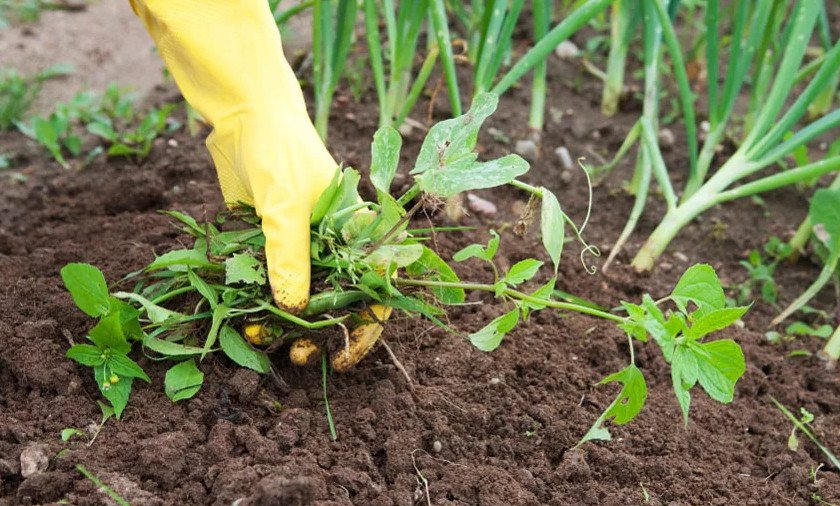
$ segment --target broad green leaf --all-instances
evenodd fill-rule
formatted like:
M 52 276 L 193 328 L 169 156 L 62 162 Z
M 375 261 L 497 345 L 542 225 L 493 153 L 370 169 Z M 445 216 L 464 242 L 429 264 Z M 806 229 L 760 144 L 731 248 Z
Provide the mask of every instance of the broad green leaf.
M 529 258 L 512 265 L 505 277 L 505 282 L 511 286 L 515 286 L 527 281 L 534 277 L 544 263 L 535 259 Z
M 834 330 L 832 326 L 827 324 L 814 328 L 802 322 L 794 322 L 786 327 L 785 332 L 788 335 L 804 335 L 818 337 L 825 339 L 829 338 L 833 334 Z
M 416 277 L 425 277 L 433 280 L 458 283 L 460 280 L 457 275 L 448 264 L 433 251 L 427 247 L 423 246 L 423 252 L 420 258 L 412 264 L 406 267 L 406 272 L 410 275 Z M 459 304 L 464 302 L 465 298 L 465 293 L 463 289 L 459 288 L 431 288 L 432 293 L 444 304 Z
M 116 353 L 124 355 L 130 352 L 131 346 L 125 338 L 123 332 L 119 314 L 112 314 L 103 318 L 89 331 L 88 335 L 95 345 L 102 350 L 109 349 L 114 350 Z
M 225 260 L 225 283 L 228 285 L 239 283 L 263 285 L 266 283 L 266 275 L 264 267 L 257 259 L 250 255 L 245 253 L 234 254 L 229 258 Z
M 612 418 L 612 423 L 623 425 L 634 419 L 642 409 L 645 403 L 647 395 L 647 387 L 643 374 L 636 366 L 631 364 L 624 369 L 603 379 L 599 384 L 603 385 L 613 382 L 620 382 L 623 386 L 617 397 L 599 417 L 577 445 L 594 440 L 604 440 L 609 441 L 612 437 L 604 423 Z
M 680 279 L 672 292 L 671 296 L 681 311 L 687 314 L 689 302 L 693 302 L 699 307 L 693 315 L 697 318 L 701 317 L 710 312 L 725 307 L 725 295 L 719 279 L 713 268 L 707 264 L 698 264 L 689 268 Z
M 110 308 L 108 288 L 104 277 L 100 270 L 90 264 L 80 263 L 71 263 L 64 266 L 60 272 L 62 279 L 74 302 L 83 312 L 92 317 L 102 316 L 108 314 Z
M 74 428 L 66 428 L 61 431 L 60 436 L 62 441 L 67 442 L 74 437 L 85 437 L 86 433 L 78 429 Z
M 685 336 L 691 339 L 698 339 L 711 333 L 725 328 L 736 322 L 749 310 L 750 306 L 740 307 L 718 309 L 707 313 L 696 320 L 692 324 L 685 332 Z
M 124 301 L 112 296 L 109 298 L 110 314 L 119 314 L 124 336 L 129 340 L 140 340 L 143 336 L 143 331 L 139 321 L 141 311 Z
M 564 214 L 561 209 L 559 202 L 554 194 L 545 188 L 541 188 L 542 193 L 541 216 L 541 230 L 542 242 L 551 259 L 554 266 L 554 275 L 556 276 L 559 268 L 559 264 L 564 244 L 565 234 L 565 229 Z
M 483 328 L 475 333 L 470 334 L 469 338 L 472 344 L 482 351 L 489 352 L 495 350 L 501 343 L 506 334 L 515 327 L 519 320 L 519 309 L 517 308 L 501 316 L 496 318 Z
M 472 244 L 460 250 L 453 255 L 453 260 L 457 262 L 461 262 L 471 258 L 479 258 L 490 262 L 494 257 L 498 249 L 500 241 L 500 237 L 495 230 L 490 230 L 491 238 L 488 243 L 486 248 L 478 244 Z
M 323 219 L 331 205 L 335 197 L 339 187 L 341 179 L 341 168 L 336 168 L 333 178 L 328 186 L 321 194 L 318 200 L 313 208 L 310 220 L 311 225 L 317 224 Z
M 690 390 L 696 384 L 698 377 L 698 367 L 696 363 L 694 355 L 688 350 L 686 346 L 678 346 L 673 349 L 671 360 L 671 375 L 673 388 L 683 415 L 684 425 L 688 423 L 689 412 L 691 400 Z
M 177 271 L 185 271 L 188 267 L 209 267 L 213 265 L 207 258 L 205 252 L 194 249 L 183 249 L 171 251 L 159 256 L 150 264 L 146 268 L 147 272 L 166 268 Z
M 94 370 L 94 375 L 100 391 L 103 395 L 110 403 L 117 418 L 120 418 L 128 402 L 130 396 L 133 379 L 132 377 L 121 378 L 115 383 L 110 383 L 110 371 L 106 371 L 106 367 L 96 367 Z
M 170 368 L 165 375 L 165 394 L 174 402 L 191 398 L 199 391 L 203 383 L 204 375 L 197 367 L 194 360 L 190 359 L 179 363 Z
M 219 336 L 220 345 L 225 354 L 238 365 L 263 373 L 269 372 L 271 367 L 270 362 L 265 353 L 253 349 L 241 336 L 236 330 L 229 326 L 225 325 L 221 330 Z
M 528 171 L 528 163 L 517 155 L 509 155 L 496 160 L 485 162 L 478 162 L 474 150 L 477 140 L 478 132 L 485 119 L 497 108 L 498 96 L 488 93 L 481 93 L 475 97 L 471 108 L 464 115 L 438 123 L 431 128 L 424 141 L 411 174 L 416 175 L 416 179 L 423 191 L 445 198 L 464 191 L 498 186 L 509 182 L 517 176 Z
M 742 349 L 735 341 L 727 339 L 701 343 L 696 343 L 690 346 L 695 353 L 698 366 L 698 378 L 699 382 L 709 396 L 720 402 L 730 403 L 733 399 L 735 385 L 745 371 L 745 361 Z
M 123 378 L 129 377 L 141 379 L 150 384 L 151 380 L 139 365 L 131 359 L 124 355 L 111 355 L 107 365 L 111 368 L 112 372 Z
M 398 131 L 391 127 L 387 126 L 381 128 L 375 133 L 371 147 L 372 153 L 370 171 L 370 180 L 376 189 L 384 193 L 389 193 L 391 184 L 398 167 L 402 140 Z
M 170 320 L 186 318 L 186 315 L 170 310 L 155 304 L 139 294 L 127 292 L 117 292 L 113 294 L 113 296 L 122 299 L 129 299 L 138 302 L 144 309 L 149 319 L 154 323 L 161 323 Z
M 105 361 L 105 357 L 102 350 L 101 350 L 95 346 L 84 344 L 78 344 L 71 347 L 66 353 L 66 357 L 71 359 L 79 363 L 90 367 L 101 366 Z
M 197 347 L 185 345 L 168 341 L 150 336 L 145 336 L 143 340 L 143 346 L 164 356 L 177 357 L 184 356 L 199 355 L 203 353 L 205 349 Z
M 358 185 L 361 178 L 359 172 L 351 168 L 346 168 L 343 172 L 337 191 L 328 208 L 324 217 L 335 224 L 335 226 L 340 229 L 346 221 L 350 219 L 353 213 L 343 213 L 338 219 L 334 216 L 341 211 L 358 204 L 361 200 L 358 191 Z
M 425 192 L 443 198 L 448 198 L 463 192 L 473 190 L 492 188 L 506 184 L 528 171 L 530 164 L 520 156 L 515 154 L 510 154 L 501 158 L 485 162 L 479 162 L 473 159 L 465 158 L 445 166 L 438 170 L 432 170 L 418 177 L 420 188 Z
M 829 249 L 830 255 L 836 254 L 840 254 L 840 189 L 819 189 L 814 195 L 811 200 L 809 214 L 815 234 L 820 241 Z
M 208 301 L 211 308 L 215 308 L 218 300 L 218 296 L 215 289 L 210 286 L 209 284 L 196 274 L 190 268 L 187 273 L 190 284 L 197 291 Z M 227 261 L 226 266 L 227 268 Z
M 383 269 L 389 268 L 390 266 L 403 267 L 410 265 L 420 259 L 423 254 L 423 246 L 419 244 L 403 244 L 401 245 L 385 245 L 381 246 L 369 254 L 366 259 L 372 266 Z

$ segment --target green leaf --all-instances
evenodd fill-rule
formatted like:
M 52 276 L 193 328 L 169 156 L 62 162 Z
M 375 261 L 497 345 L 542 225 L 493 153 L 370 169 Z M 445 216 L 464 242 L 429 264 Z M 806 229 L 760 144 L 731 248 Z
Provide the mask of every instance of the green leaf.
M 218 337 L 222 324 L 227 317 L 231 310 L 228 306 L 221 304 L 216 306 L 213 312 L 211 322 L 211 326 L 205 341 L 203 348 L 203 352 L 201 355 L 201 360 L 210 352 Z
M 710 312 L 725 307 L 725 295 L 719 279 L 713 268 L 707 264 L 698 264 L 689 268 L 680 279 L 672 292 L 671 297 L 682 312 L 688 314 L 688 302 L 694 302 L 699 307 L 695 313 L 695 317 L 701 317 Z
M 162 323 L 168 320 L 182 319 L 187 317 L 186 315 L 170 310 L 155 304 L 139 294 L 127 292 L 117 292 L 113 294 L 113 296 L 122 299 L 129 299 L 138 302 L 144 309 L 149 319 L 154 323 Z
M 809 214 L 814 232 L 818 239 L 829 249 L 830 255 L 840 254 L 840 189 L 819 189 L 814 195 L 811 200 Z
M 147 272 L 166 268 L 176 271 L 186 271 L 188 266 L 203 268 L 212 266 L 205 253 L 194 249 L 183 249 L 179 250 L 174 250 L 157 257 L 153 262 L 146 267 Z
M 535 276 L 539 269 L 544 263 L 535 259 L 528 258 L 513 265 L 509 270 L 504 279 L 506 283 L 512 286 L 518 285 L 529 280 Z
M 478 162 L 474 153 L 478 132 L 485 119 L 497 108 L 498 96 L 488 93 L 482 93 L 476 96 L 469 111 L 461 116 L 435 124 L 429 131 L 422 146 L 411 174 L 415 175 L 421 189 L 425 192 L 446 198 L 464 191 L 498 186 L 507 183 L 528 170 L 528 163 L 518 155 L 508 155 L 499 159 L 486 162 Z
M 412 264 L 406 267 L 406 272 L 410 275 L 416 277 L 426 277 L 438 281 L 451 282 L 458 283 L 460 280 L 452 268 L 430 248 L 423 246 L 423 252 L 420 258 Z M 464 302 L 465 298 L 465 291 L 460 288 L 431 288 L 432 293 L 444 304 L 459 304 Z
M 143 331 L 139 321 L 140 311 L 126 302 L 113 296 L 109 298 L 110 314 L 119 314 L 123 333 L 127 340 L 140 340 L 143 336 Z
M 340 218 L 336 219 L 335 214 L 350 207 L 358 205 L 361 200 L 358 191 L 358 187 L 361 177 L 356 169 L 348 168 L 343 171 L 339 186 L 325 214 L 325 218 L 333 222 L 336 227 L 340 229 L 344 224 L 353 214 L 342 214 Z
M 107 284 L 101 271 L 92 265 L 83 263 L 71 263 L 64 266 L 60 272 L 61 277 L 75 304 L 85 313 L 90 316 L 95 317 L 106 315 L 110 311 L 109 294 Z
M 399 268 L 407 266 L 415 262 L 421 258 L 423 254 L 423 246 L 419 244 L 401 244 L 399 245 L 385 245 L 381 246 L 369 254 L 365 260 L 376 268 L 385 269 L 394 266 Z
M 199 225 L 194 218 L 182 212 L 174 210 L 169 211 L 161 211 L 162 213 L 172 217 L 186 225 L 184 231 L 195 237 L 204 237 L 206 233 L 205 227 Z
M 471 258 L 479 258 L 488 261 L 492 261 L 498 249 L 500 241 L 500 237 L 495 230 L 490 230 L 491 238 L 488 243 L 486 248 L 478 244 L 472 244 L 460 250 L 453 255 L 453 260 L 457 262 L 461 262 Z
M 190 269 L 188 269 L 187 274 L 190 284 L 194 288 L 208 301 L 211 308 L 215 308 L 218 301 L 218 296 L 215 289 L 211 287 L 208 283 L 201 278 Z M 227 260 L 226 262 L 226 268 L 227 266 Z
M 685 332 L 685 336 L 691 339 L 698 339 L 711 333 L 725 328 L 736 322 L 749 310 L 750 306 L 741 307 L 727 308 L 714 310 L 702 316 L 693 322 L 693 323 Z
M 203 384 L 204 374 L 197 367 L 194 360 L 190 359 L 179 363 L 170 368 L 165 375 L 165 394 L 174 402 L 191 398 L 198 392 Z
M 114 374 L 116 374 L 122 378 L 128 377 L 141 379 L 151 384 L 151 380 L 139 365 L 131 359 L 124 355 L 115 354 L 111 356 L 108 362 L 108 365 Z
M 62 441 L 67 442 L 74 437 L 84 437 L 87 435 L 82 431 L 75 428 L 66 428 L 61 431 L 60 436 Z
M 387 126 L 381 128 L 375 133 L 371 147 L 372 153 L 370 171 L 370 179 L 374 187 L 378 190 L 384 193 L 389 193 L 391 184 L 398 167 L 402 140 L 398 131 L 391 127 Z
M 105 361 L 102 350 L 94 346 L 85 344 L 78 344 L 71 347 L 66 353 L 66 357 L 86 366 L 93 367 L 102 365 Z
M 145 336 L 143 339 L 143 346 L 162 355 L 172 357 L 178 357 L 195 355 L 199 355 L 203 353 L 205 349 L 198 347 L 185 345 L 168 341 L 150 336 Z
M 130 352 L 131 346 L 127 341 L 123 333 L 119 314 L 112 314 L 101 319 L 88 333 L 89 337 L 100 350 L 110 349 L 119 354 L 125 355 Z
M 636 366 L 631 364 L 624 369 L 603 379 L 599 384 L 603 385 L 613 382 L 620 382 L 623 386 L 617 397 L 600 416 L 580 441 L 578 445 L 594 440 L 611 440 L 611 435 L 604 423 L 612 418 L 612 423 L 623 425 L 634 419 L 642 409 L 645 403 L 647 395 L 647 387 L 643 374 Z
M 541 234 L 543 244 L 551 259 L 554 266 L 554 274 L 556 277 L 559 267 L 559 263 L 564 245 L 565 235 L 565 225 L 564 214 L 561 209 L 559 202 L 554 194 L 545 188 L 541 188 L 542 193 L 541 216 Z
M 802 322 L 794 322 L 786 327 L 785 333 L 789 335 L 805 335 L 827 339 L 833 334 L 834 330 L 832 326 L 827 324 L 814 328 Z
M 698 366 L 698 379 L 701 385 L 711 398 L 723 403 L 730 403 L 733 399 L 735 385 L 745 371 L 745 361 L 742 349 L 736 342 L 730 339 L 726 339 L 703 343 L 695 343 L 691 348 L 698 347 L 696 354 Z
M 539 288 L 530 294 L 530 296 L 539 299 L 550 301 L 555 289 L 556 278 L 552 278 Z M 530 301 L 522 301 L 521 306 L 525 308 L 536 310 L 543 310 L 547 305 Z
M 269 372 L 271 368 L 270 362 L 265 353 L 253 349 L 241 336 L 236 330 L 229 326 L 225 325 L 220 332 L 219 339 L 221 347 L 225 354 L 238 365 L 263 373 Z
M 340 168 L 336 168 L 333 178 L 328 186 L 321 194 L 312 211 L 310 223 L 314 225 L 319 223 L 325 216 L 335 197 L 339 187 L 341 179 L 341 172 Z
M 266 282 L 266 274 L 263 265 L 255 258 L 249 254 L 242 253 L 240 254 L 234 254 L 229 258 L 225 260 L 225 281 L 227 285 L 238 283 L 264 285 Z
M 100 391 L 103 395 L 111 404 L 115 415 L 119 420 L 128 402 L 130 396 L 133 380 L 131 377 L 121 378 L 115 383 L 110 383 L 110 374 L 106 375 L 106 367 L 98 367 L 94 369 L 94 375 Z
M 501 316 L 496 318 L 483 328 L 475 333 L 470 334 L 469 338 L 472 344 L 482 351 L 489 352 L 495 350 L 501 343 L 506 334 L 515 327 L 519 320 L 519 309 L 517 308 Z
M 740 346 L 733 340 L 726 339 L 706 343 L 690 342 L 675 347 L 672 358 L 672 380 L 675 392 L 683 414 L 684 422 L 687 423 L 691 398 L 689 391 L 698 381 L 710 397 L 720 402 L 727 403 L 732 401 L 736 382 L 745 372 L 745 360 Z

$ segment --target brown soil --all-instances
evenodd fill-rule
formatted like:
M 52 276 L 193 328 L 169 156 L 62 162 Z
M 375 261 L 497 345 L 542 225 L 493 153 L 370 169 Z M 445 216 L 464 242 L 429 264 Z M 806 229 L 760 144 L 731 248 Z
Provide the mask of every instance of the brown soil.
M 637 360 L 651 387 L 647 407 L 630 426 L 613 428 L 614 440 L 571 449 L 615 393 L 615 387 L 594 387 L 597 381 L 627 364 L 627 340 L 615 326 L 583 316 L 541 312 L 511 334 L 496 353 L 486 354 L 421 320 L 395 317 L 387 324 L 387 340 L 415 382 L 412 389 L 380 347 L 350 374 L 330 377 L 330 400 L 340 439 L 329 439 L 319 369 L 294 369 L 280 353 L 274 358 L 281 382 L 238 369 L 222 357 L 204 360 L 205 386 L 194 399 L 173 405 L 161 390 L 166 365 L 137 357 L 156 384 L 137 386 L 122 422 L 108 422 L 94 443 L 60 441 L 60 430 L 98 422 L 98 392 L 89 372 L 64 357 L 70 337 L 79 341 L 91 324 L 63 290 L 58 271 L 67 261 L 96 263 L 112 282 L 186 240 L 158 209 L 180 209 L 198 216 L 218 210 L 222 205 L 212 166 L 201 140 L 182 135 L 160 140 L 145 164 L 113 159 L 72 174 L 37 156 L 0 188 L 0 504 L 45 504 L 63 499 L 77 505 L 104 504 L 109 500 L 73 468 L 81 463 L 133 504 L 245 504 L 488 505 L 644 504 L 646 490 L 652 504 L 777 505 L 840 501 L 840 475 L 822 466 L 815 479 L 811 475 L 826 459 L 806 440 L 795 453 L 786 448 L 790 425 L 769 401 L 770 394 L 792 408 L 804 407 L 816 414 L 815 431 L 836 449 L 840 414 L 840 379 L 816 358 L 786 358 L 786 352 L 800 346 L 816 351 L 819 341 L 771 346 L 762 333 L 775 310 L 758 302 L 741 328 L 727 332 L 742 344 L 749 364 L 731 405 L 720 405 L 697 391 L 688 428 L 683 428 L 667 366 L 654 346 L 637 346 Z M 691 262 L 710 262 L 728 282 L 745 276 L 737 261 L 772 234 L 789 235 L 804 215 L 806 197 L 792 189 L 767 196 L 769 211 L 745 200 L 711 212 L 681 233 L 652 275 L 640 277 L 619 262 L 607 275 L 587 275 L 571 245 L 564 257 L 559 287 L 610 307 L 648 292 L 662 297 Z M 556 191 L 565 209 L 579 221 L 586 211 L 586 182 L 579 172 L 564 173 L 553 151 L 560 144 L 593 161 L 614 152 L 639 110 L 635 103 L 613 120 L 598 113 L 599 87 L 581 76 L 577 68 L 551 60 L 550 113 L 542 151 L 527 179 Z M 471 242 L 485 240 L 490 227 L 503 232 L 502 262 L 513 262 L 541 250 L 534 232 L 519 240 L 510 231 L 527 196 L 508 189 L 480 193 L 500 206 L 493 218 L 466 216 L 462 223 L 480 226 L 477 231 L 438 236 L 438 246 L 447 254 Z M 372 96 L 359 104 L 340 96 L 332 118 L 331 146 L 338 159 L 356 167 L 367 167 L 369 140 L 376 126 Z M 604 250 L 618 235 L 633 199 L 619 190 L 629 162 L 595 192 L 594 215 L 585 235 Z M 489 123 L 516 140 L 526 137 L 527 93 L 515 89 Z M 467 306 L 450 314 L 453 326 L 472 331 L 503 310 L 478 297 L 487 304 Z M 781 268 L 784 297 L 792 299 L 817 271 L 807 260 Z M 19 468 L 20 453 L 38 443 L 50 458 L 47 471 L 24 479 Z M 405 163 L 417 152 L 423 133 L 416 129 L 406 140 Z M 464 278 L 485 281 L 488 273 L 477 265 L 458 266 Z M 678 143 L 667 155 L 676 172 L 685 166 L 678 127 Z M 481 149 L 498 154 L 512 149 L 484 134 Z M 631 251 L 657 221 L 652 204 Z M 446 116 L 442 93 L 435 116 Z M 23 144 L 23 138 L 6 136 L 5 141 Z

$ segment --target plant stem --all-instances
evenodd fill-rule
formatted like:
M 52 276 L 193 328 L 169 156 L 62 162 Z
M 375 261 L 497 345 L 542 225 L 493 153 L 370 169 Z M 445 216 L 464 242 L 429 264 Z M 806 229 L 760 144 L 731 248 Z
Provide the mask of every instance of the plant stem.
M 840 360 L 840 325 L 838 325 L 836 329 L 822 350 L 823 355 L 833 364 Z
M 604 115 L 610 117 L 616 114 L 624 85 L 625 66 L 630 36 L 631 38 L 635 25 L 632 21 L 637 10 L 632 8 L 635 2 L 631 0 L 614 0 L 611 11 L 610 49 L 607 61 L 604 88 L 602 98 L 601 110 Z
M 444 75 L 448 89 L 450 102 L 452 111 L 451 112 L 452 117 L 461 116 L 462 110 L 454 59 L 445 6 L 443 0 L 431 0 L 429 6 L 433 29 L 441 53 Z
M 529 127 L 536 131 L 542 131 L 544 126 L 544 114 L 547 90 L 546 83 L 546 78 L 547 70 L 546 59 L 544 59 L 534 67 L 531 102 L 529 117 Z M 551 4 L 550 0 L 534 0 L 532 14 L 534 26 L 534 40 L 541 40 L 547 34 L 550 22 L 551 10 Z
M 333 441 L 337 440 L 337 434 L 331 412 L 328 395 L 327 374 L 328 367 L 326 351 L 322 351 L 322 381 L 326 415 L 330 432 L 330 436 Z
M 582 305 L 539 298 L 524 293 L 510 288 L 504 288 L 501 295 L 522 301 L 553 308 L 577 312 L 616 322 L 624 322 L 626 318 L 603 311 Z M 393 281 L 398 285 L 437 288 L 459 288 L 465 290 L 482 291 L 496 293 L 496 287 L 491 284 L 487 284 L 464 282 L 451 282 L 428 280 L 422 280 L 397 278 Z

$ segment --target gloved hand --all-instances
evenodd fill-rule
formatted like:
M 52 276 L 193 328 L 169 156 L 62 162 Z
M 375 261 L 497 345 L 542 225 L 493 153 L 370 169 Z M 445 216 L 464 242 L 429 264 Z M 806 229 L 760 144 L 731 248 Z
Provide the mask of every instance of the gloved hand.
M 215 164 L 225 201 L 230 205 L 240 202 L 254 206 L 261 218 L 265 236 L 268 273 L 275 301 L 280 307 L 295 312 L 305 307 L 309 296 L 310 274 L 310 214 L 313 206 L 334 175 L 337 165 L 318 136 L 309 118 L 298 81 L 283 55 L 279 33 L 265 0 L 129 0 L 157 45 L 158 51 L 185 98 L 214 128 L 206 142 Z
M 215 164 L 225 201 L 230 205 L 241 203 L 253 205 L 260 216 L 265 237 L 268 273 L 275 301 L 279 306 L 293 312 L 303 309 L 308 303 L 311 265 L 309 228 L 312 208 L 333 177 L 337 166 L 312 125 L 299 84 L 283 54 L 280 37 L 265 0 L 130 0 L 135 12 L 142 20 L 157 46 L 158 51 L 185 98 L 214 129 L 206 141 Z M 359 324 L 351 333 L 349 346 L 334 357 L 333 364 L 337 370 L 346 371 L 368 353 L 383 331 L 381 323 L 390 316 L 391 308 L 375 305 L 358 315 Z M 303 345 L 305 340 L 300 340 L 292 346 L 292 357 Z M 318 347 L 310 349 L 307 356 L 319 351 Z

